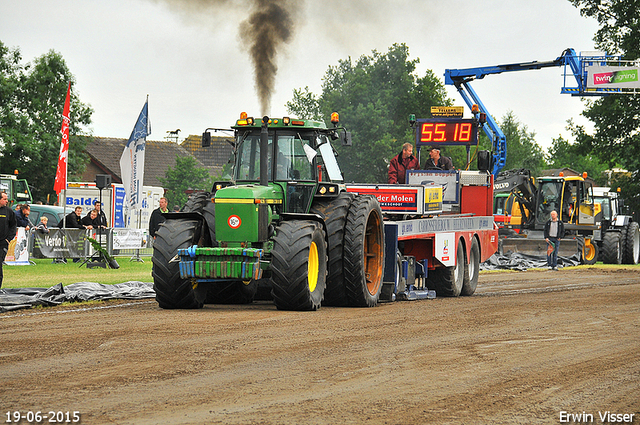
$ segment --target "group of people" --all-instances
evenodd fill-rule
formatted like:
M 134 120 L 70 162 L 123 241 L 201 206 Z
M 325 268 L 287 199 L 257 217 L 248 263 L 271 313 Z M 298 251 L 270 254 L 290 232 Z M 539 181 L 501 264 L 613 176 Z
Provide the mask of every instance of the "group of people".
M 82 217 L 83 208 L 80 206 L 76 206 L 73 212 L 69 213 L 64 219 L 64 224 L 62 221 L 58 227 L 85 229 L 104 229 L 108 226 L 106 217 L 104 212 L 101 208 L 101 203 L 98 201 L 94 201 L 94 209 Z
M 388 171 L 388 184 L 405 184 L 406 172 L 409 170 L 421 170 L 419 161 L 413 154 L 413 145 L 405 142 L 400 153 L 391 159 Z M 425 170 L 451 170 L 454 168 L 451 158 L 440 155 L 441 151 L 439 146 L 433 146 L 429 148 L 429 158 L 425 164 Z

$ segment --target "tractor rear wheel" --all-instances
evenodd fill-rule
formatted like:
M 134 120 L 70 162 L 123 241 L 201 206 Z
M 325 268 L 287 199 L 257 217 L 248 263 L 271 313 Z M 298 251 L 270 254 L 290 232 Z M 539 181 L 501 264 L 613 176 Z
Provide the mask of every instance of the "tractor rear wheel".
M 207 192 L 198 192 L 191 196 L 187 201 L 185 205 L 182 210 L 182 212 L 198 212 L 202 213 L 204 208 L 207 203 L 211 202 L 211 193 Z
M 221 281 L 209 284 L 209 287 L 205 303 L 208 304 L 248 304 L 252 303 L 257 291 L 257 283 L 254 279 L 246 281 L 238 280 Z
M 351 306 L 372 307 L 376 305 L 379 299 L 381 291 L 384 266 L 384 228 L 382 212 L 376 198 L 370 195 L 360 195 L 355 197 L 349 209 L 345 226 L 344 245 L 344 267 L 345 289 L 347 304 Z
M 351 193 L 343 192 L 336 198 L 329 201 L 317 202 L 312 205 L 310 212 L 320 215 L 324 220 L 327 231 L 328 243 L 328 274 L 324 296 L 323 305 L 334 306 L 342 306 L 346 305 L 346 299 L 344 283 L 344 270 L 343 263 L 344 241 L 345 225 L 348 212 L 355 195 Z
M 325 288 L 327 272 L 327 249 L 324 231 L 320 223 L 313 221 L 284 221 L 277 227 L 273 242 L 271 268 L 272 292 L 275 305 L 280 310 L 317 310 L 321 305 Z
M 637 222 L 629 222 L 622 232 L 622 264 L 637 264 L 640 260 L 640 229 Z
M 603 238 L 601 256 L 602 262 L 606 264 L 621 264 L 622 260 L 622 244 L 621 233 L 613 231 L 608 231 L 610 232 L 606 232 Z
M 456 256 L 456 262 L 455 266 L 435 268 L 430 274 L 427 282 L 429 289 L 435 289 L 437 296 L 458 297 L 462 292 L 464 281 L 465 255 L 463 245 L 461 240 L 459 240 L 457 245 Z
M 466 296 L 471 296 L 476 291 L 479 276 L 480 250 L 479 245 L 475 236 L 472 240 L 468 264 L 465 263 L 463 284 L 461 292 L 461 295 Z
M 181 278 L 179 270 L 179 262 L 175 259 L 178 249 L 189 247 L 197 243 L 201 228 L 201 223 L 197 220 L 175 220 L 169 219 L 158 229 L 154 243 L 152 260 L 153 264 L 152 274 L 154 281 L 154 289 L 159 307 L 167 309 L 191 309 L 202 308 L 206 294 L 206 286 L 199 287 L 195 280 Z

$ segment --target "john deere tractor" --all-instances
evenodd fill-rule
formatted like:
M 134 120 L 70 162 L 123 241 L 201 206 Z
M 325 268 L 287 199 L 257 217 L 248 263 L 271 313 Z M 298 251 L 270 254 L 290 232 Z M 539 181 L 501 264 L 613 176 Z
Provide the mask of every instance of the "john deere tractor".
M 153 274 L 156 299 L 162 308 L 201 308 L 204 303 L 249 303 L 266 288 L 278 310 L 317 310 L 321 305 L 352 306 L 375 306 L 380 296 L 384 263 L 384 234 L 381 210 L 375 196 L 347 194 L 331 142 L 337 140 L 350 145 L 350 135 L 339 123 L 338 114 L 332 114 L 330 127 L 319 121 L 265 117 L 257 121 L 243 113 L 233 128 L 235 162 L 232 181 L 216 183 L 211 192 L 194 195 L 181 213 L 167 213 L 165 222 L 159 229 L 154 243 Z M 203 145 L 210 144 L 210 132 L 204 132 Z

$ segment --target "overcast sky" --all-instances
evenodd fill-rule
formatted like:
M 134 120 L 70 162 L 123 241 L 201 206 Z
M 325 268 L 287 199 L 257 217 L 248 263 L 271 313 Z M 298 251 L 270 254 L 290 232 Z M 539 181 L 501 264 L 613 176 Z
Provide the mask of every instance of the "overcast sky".
M 9 47 L 19 47 L 25 63 L 53 49 L 61 54 L 76 79 L 75 92 L 95 110 L 90 130 L 94 136 L 128 138 L 148 94 L 152 131 L 151 140 L 163 140 L 169 130 L 181 129 L 180 140 L 191 134 L 201 134 L 206 127 L 230 127 L 243 110 L 251 116 L 261 116 L 260 103 L 255 89 L 253 65 L 239 35 L 239 24 L 248 17 L 249 6 L 254 0 L 0 0 L 0 40 Z M 407 43 L 411 58 L 420 58 L 417 74 L 422 77 L 428 68 L 442 78 L 445 68 L 464 68 L 519 62 L 554 60 L 569 46 L 578 52 L 594 50 L 593 36 L 598 28 L 595 20 L 583 17 L 567 0 L 489 0 L 472 2 L 455 0 L 323 1 L 291 1 L 297 22 L 292 38 L 278 57 L 278 69 L 269 116 L 286 116 L 285 102 L 292 98 L 293 89 L 307 86 L 318 95 L 321 89 L 322 78 L 329 67 L 342 59 L 370 54 L 373 49 L 384 52 L 394 43 Z M 536 142 L 547 148 L 558 135 L 573 140 L 565 129 L 568 118 L 589 125 L 580 114 L 584 106 L 579 98 L 560 94 L 563 69 L 559 67 L 489 76 L 472 84 L 491 114 L 500 119 L 509 109 L 537 135 Z M 464 105 L 462 98 L 450 85 L 447 90 L 455 105 Z

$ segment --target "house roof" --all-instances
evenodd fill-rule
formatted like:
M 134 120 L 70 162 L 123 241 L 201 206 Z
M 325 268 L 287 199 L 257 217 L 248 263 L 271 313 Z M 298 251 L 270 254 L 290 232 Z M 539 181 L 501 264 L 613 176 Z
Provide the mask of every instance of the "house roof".
M 166 172 L 169 167 L 174 168 L 176 163 L 176 157 L 193 156 L 190 152 L 177 143 L 168 141 L 154 141 L 146 140 L 145 151 L 144 184 L 150 186 L 163 186 L 158 178 L 165 178 Z M 85 151 L 89 156 L 91 161 L 99 168 L 104 169 L 105 173 L 108 173 L 122 181 L 119 161 L 128 139 L 85 136 L 90 139 Z M 198 167 L 204 167 L 204 164 L 195 157 Z
M 232 145 L 229 143 L 233 142 L 233 137 L 216 136 L 212 136 L 210 147 L 202 147 L 202 137 L 198 135 L 190 135 L 180 144 L 195 157 L 201 161 L 205 167 L 209 170 L 212 175 L 219 174 L 224 166 L 228 163 L 230 157 L 233 151 Z

